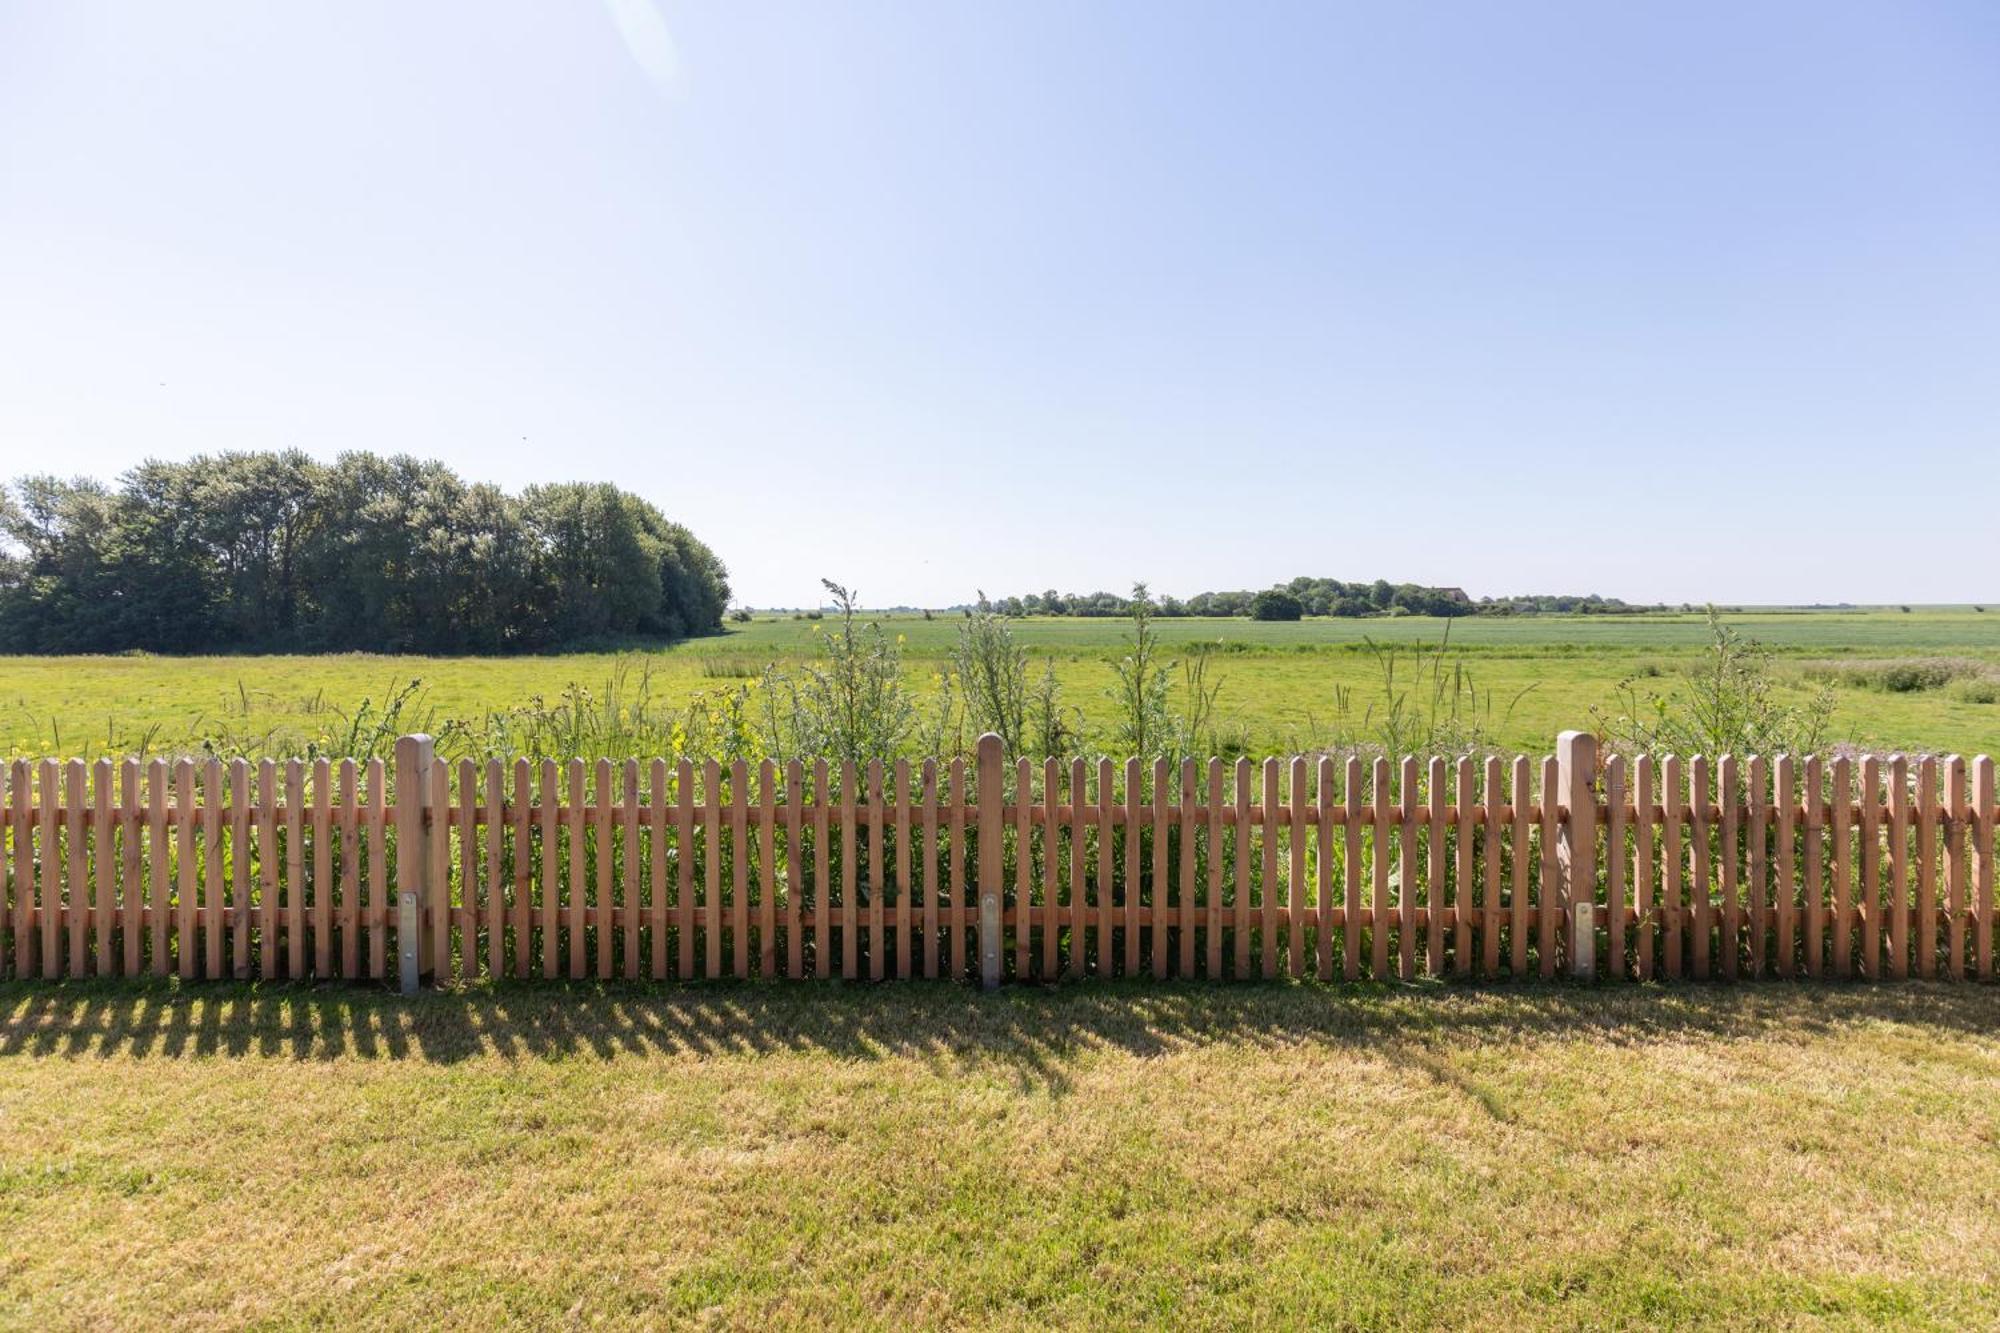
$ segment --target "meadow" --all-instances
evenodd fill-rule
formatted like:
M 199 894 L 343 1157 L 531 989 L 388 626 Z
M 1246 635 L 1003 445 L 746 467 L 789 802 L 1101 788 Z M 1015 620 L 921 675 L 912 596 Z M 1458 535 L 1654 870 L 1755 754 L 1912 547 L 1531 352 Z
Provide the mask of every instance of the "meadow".
M 226 753 L 297 753 L 338 747 L 359 718 L 380 723 L 389 700 L 406 695 L 394 726 L 438 730 L 454 719 L 475 730 L 489 714 L 578 690 L 614 710 L 644 693 L 654 705 L 721 697 L 749 685 L 769 662 L 800 664 L 816 655 L 831 622 L 765 614 L 723 633 L 652 650 L 512 657 L 298 656 L 0 657 L 0 748 L 14 756 L 189 752 L 208 740 Z M 1253 752 L 1314 750 L 1357 728 L 1385 700 L 1385 658 L 1394 655 L 1396 690 L 1412 690 L 1414 653 L 1448 644 L 1448 659 L 1470 684 L 1463 701 L 1498 747 L 1546 751 L 1557 731 L 1617 715 L 1629 684 L 1639 697 L 1674 690 L 1679 673 L 1699 666 L 1710 631 L 1699 614 L 1576 617 L 1328 619 L 1283 623 L 1206 619 L 1156 620 L 1161 639 L 1177 654 L 1208 651 L 1222 746 Z M 1772 651 L 1779 695 L 1801 699 L 1824 687 L 1836 694 L 1833 739 L 1882 750 L 2000 752 L 2000 615 L 1961 607 L 1839 611 L 1754 611 L 1730 615 L 1727 623 Z M 1130 629 L 1119 619 L 1026 618 L 1013 623 L 1035 669 L 1052 662 L 1067 703 L 1082 712 L 1084 747 L 1108 745 L 1110 687 Z M 919 694 L 934 694 L 957 634 L 957 616 L 890 613 L 875 617 L 901 649 L 907 679 Z M 1907 663 L 1945 664 L 1954 679 L 1885 688 L 1884 671 Z
M 956 986 L 456 989 L 404 999 L 369 990 L 103 984 L 1 985 L 0 1323 L 17 1327 L 404 1326 L 436 1319 L 493 1326 L 1094 1328 L 1169 1321 L 1184 1328 L 1993 1327 L 2000 1319 L 2000 994 L 1988 987 L 1787 987 L 1089 986 L 983 995 Z

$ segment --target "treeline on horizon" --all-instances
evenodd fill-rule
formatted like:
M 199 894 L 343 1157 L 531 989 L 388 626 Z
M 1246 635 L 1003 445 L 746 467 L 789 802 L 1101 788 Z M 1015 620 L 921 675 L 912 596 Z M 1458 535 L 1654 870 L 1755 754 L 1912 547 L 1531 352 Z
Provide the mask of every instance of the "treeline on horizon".
M 0 651 L 30 653 L 305 651 L 508 653 L 629 639 L 672 639 L 720 631 L 729 596 L 726 569 L 711 549 L 648 502 L 607 483 L 531 485 L 515 497 L 490 484 L 469 483 L 437 461 L 350 451 L 329 464 L 288 451 L 220 453 L 178 462 L 148 461 L 109 485 L 93 479 L 28 475 L 0 488 Z
M 1576 614 L 1625 614 L 1666 610 L 1665 605 L 1643 606 L 1597 595 L 1535 595 L 1471 599 L 1460 589 L 1386 581 L 1354 582 L 1302 576 L 1269 589 L 1203 592 L 1184 599 L 1166 595 L 1153 596 L 1154 614 L 1164 617 L 1249 617 L 1273 620 L 1297 619 L 1303 616 L 1363 617 L 1405 614 L 1443 617 L 1553 613 Z M 1044 593 L 981 599 L 968 606 L 1009 615 L 1038 615 L 1111 618 L 1130 615 L 1132 598 L 1112 593 L 1067 594 L 1048 589 Z

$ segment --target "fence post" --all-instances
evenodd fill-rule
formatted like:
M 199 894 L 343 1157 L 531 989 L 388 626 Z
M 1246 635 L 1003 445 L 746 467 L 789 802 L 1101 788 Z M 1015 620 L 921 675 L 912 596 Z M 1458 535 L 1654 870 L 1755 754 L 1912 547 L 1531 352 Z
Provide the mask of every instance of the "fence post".
M 1004 747 L 1001 737 L 989 732 L 979 738 L 976 751 L 977 783 L 979 965 L 982 989 L 993 990 L 1001 984 L 1001 884 L 1004 862 Z
M 429 917 L 429 836 L 425 816 L 431 802 L 429 789 L 434 759 L 434 741 L 428 734 L 400 735 L 395 746 L 395 825 L 397 841 L 397 935 L 400 989 L 404 995 L 416 994 L 428 955 L 423 937 Z
M 1597 747 L 1593 733 L 1572 730 L 1559 733 L 1557 744 L 1560 798 L 1567 813 L 1558 837 L 1558 857 L 1568 917 L 1571 975 L 1582 980 L 1596 976 L 1595 900 L 1596 805 L 1594 787 Z

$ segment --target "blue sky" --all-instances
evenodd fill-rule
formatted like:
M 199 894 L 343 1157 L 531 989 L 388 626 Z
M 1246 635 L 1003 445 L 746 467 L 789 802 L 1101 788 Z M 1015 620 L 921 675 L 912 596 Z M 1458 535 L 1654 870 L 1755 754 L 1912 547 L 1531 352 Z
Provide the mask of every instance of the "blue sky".
M 947 603 L 986 590 L 1256 587 L 1300 573 L 1459 584 L 1476 593 L 1591 591 L 1643 600 L 2000 600 L 2000 6 L 1912 3 L 1431 4 L 871 3 L 61 4 L 0 2 L 0 469 L 115 474 L 143 458 L 229 448 L 413 451 L 509 486 L 566 478 L 611 479 L 646 495 L 717 547 L 749 603 L 810 603 L 823 573 L 882 603 Z

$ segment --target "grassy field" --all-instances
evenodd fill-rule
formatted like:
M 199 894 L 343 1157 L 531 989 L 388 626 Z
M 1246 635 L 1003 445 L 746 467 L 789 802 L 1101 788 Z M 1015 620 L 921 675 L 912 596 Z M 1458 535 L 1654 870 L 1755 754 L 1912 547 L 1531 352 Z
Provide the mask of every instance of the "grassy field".
M 370 657 L 0 658 L 0 748 L 16 756 L 189 749 L 206 736 L 226 736 L 238 747 L 289 752 L 336 736 L 365 698 L 379 704 L 415 678 L 424 682 L 420 704 L 406 716 L 434 727 L 450 718 L 470 720 L 578 685 L 599 693 L 621 673 L 629 691 L 643 674 L 656 697 L 678 703 L 699 694 L 739 688 L 769 661 L 799 661 L 815 652 L 826 623 L 767 616 L 722 635 L 653 652 L 498 659 Z M 1617 711 L 1620 683 L 1632 678 L 1642 690 L 1672 688 L 1677 673 L 1697 662 L 1708 633 L 1700 615 L 1475 619 L 1449 621 L 1450 643 L 1481 697 L 1487 729 L 1503 747 L 1546 751 L 1558 729 L 1593 725 L 1593 710 Z M 1410 645 L 1440 643 L 1448 622 L 1405 618 L 1264 624 L 1239 620 L 1162 620 L 1161 635 L 1179 649 L 1199 643 L 1214 649 L 1221 727 L 1254 751 L 1320 747 L 1342 726 L 1341 693 L 1348 691 L 1348 725 L 1382 696 L 1382 667 L 1366 640 L 1402 645 L 1406 674 Z M 1815 685 L 1806 675 L 1827 665 L 1948 658 L 2000 680 L 2000 611 L 1922 607 L 1912 611 L 1750 612 L 1729 621 L 1776 653 L 1782 693 L 1801 698 Z M 1959 683 L 1903 693 L 1839 684 L 1835 737 L 1881 748 L 2000 751 L 2000 707 Z M 1028 619 L 1016 631 L 1034 654 L 1052 659 L 1070 702 L 1084 710 L 1087 742 L 1102 743 L 1109 727 L 1106 695 L 1127 627 L 1117 620 Z M 911 682 L 929 691 L 957 632 L 952 618 L 899 615 L 883 623 L 901 639 Z
M 461 991 L 404 1001 L 369 991 L 0 986 L 0 1322 L 12 1327 L 401 1325 L 432 1321 L 526 1325 L 1101 1327 L 1170 1321 L 1181 1327 L 1995 1326 L 2000 1314 L 2000 994 L 1988 987 L 1563 989 L 1083 987 L 982 996 L 956 987 Z

